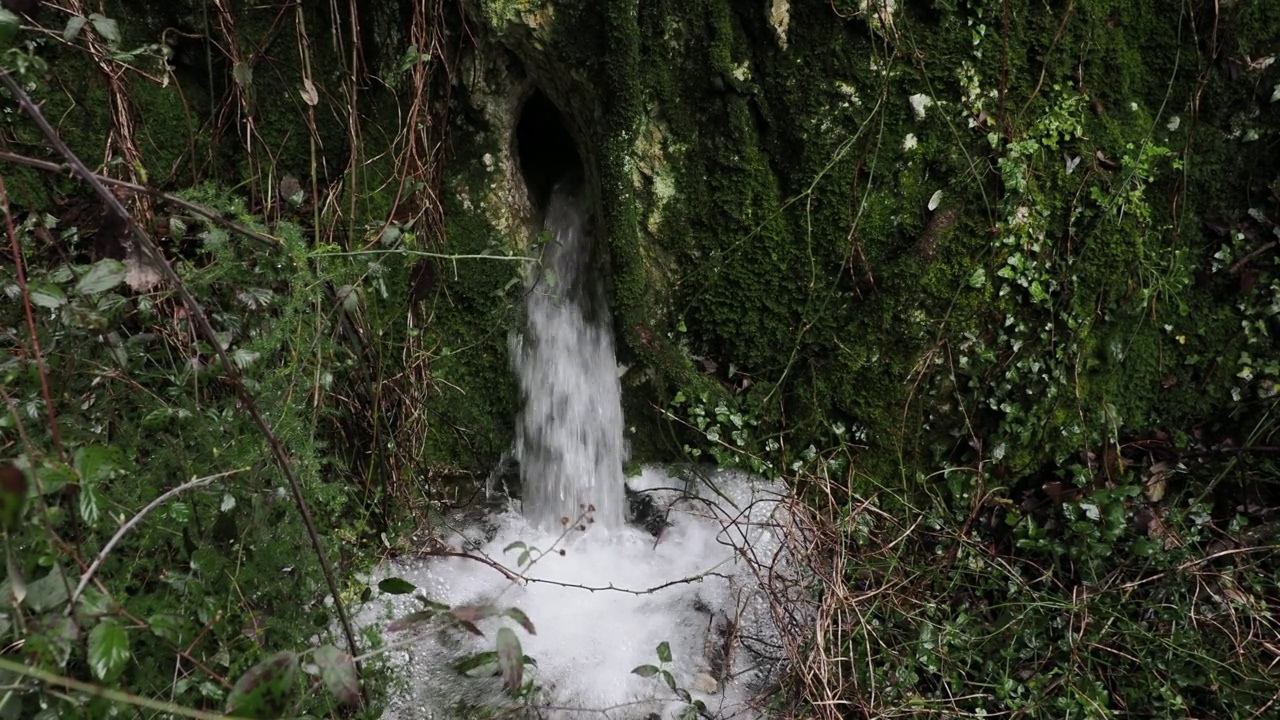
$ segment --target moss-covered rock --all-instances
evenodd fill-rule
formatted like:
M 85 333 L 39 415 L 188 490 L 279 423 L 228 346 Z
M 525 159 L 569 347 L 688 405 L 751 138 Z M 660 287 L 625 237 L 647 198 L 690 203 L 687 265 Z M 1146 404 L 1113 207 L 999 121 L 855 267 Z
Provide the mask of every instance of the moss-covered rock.
M 567 113 L 593 180 L 611 265 L 622 356 L 632 367 L 628 390 L 670 404 L 678 393 L 746 411 L 764 427 L 746 451 L 757 452 L 777 433 L 801 448 L 852 426 L 878 456 L 896 461 L 909 446 L 945 447 L 970 434 L 1019 447 L 1010 469 L 1027 469 L 1126 432 L 1218 414 L 1231 408 L 1232 333 L 1241 318 L 1206 272 L 1216 246 L 1201 235 L 1203 219 L 1243 219 L 1248 196 L 1274 177 L 1274 157 L 1254 153 L 1245 174 L 1221 172 L 1222 162 L 1276 136 L 1266 97 L 1277 70 L 1253 59 L 1278 33 L 1257 4 L 1234 5 L 1218 18 L 1229 40 L 1210 50 L 1156 4 L 1084 2 L 1055 10 L 1032 4 L 912 5 L 841 2 L 830 4 L 698 2 L 476 4 L 486 41 L 502 49 Z M 1217 351 L 1185 352 L 1208 337 Z M 698 424 L 676 405 L 663 405 L 673 416 Z

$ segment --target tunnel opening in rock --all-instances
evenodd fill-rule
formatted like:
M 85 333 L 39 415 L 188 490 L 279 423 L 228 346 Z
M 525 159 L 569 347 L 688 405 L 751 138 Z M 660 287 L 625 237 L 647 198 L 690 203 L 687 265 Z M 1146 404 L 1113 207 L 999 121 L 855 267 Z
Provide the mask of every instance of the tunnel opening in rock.
M 531 203 L 540 215 L 545 212 L 552 189 L 556 182 L 569 177 L 581 178 L 583 169 L 581 154 L 560 110 L 541 90 L 535 90 L 523 104 L 516 129 L 516 148 L 520 170 L 526 185 Z

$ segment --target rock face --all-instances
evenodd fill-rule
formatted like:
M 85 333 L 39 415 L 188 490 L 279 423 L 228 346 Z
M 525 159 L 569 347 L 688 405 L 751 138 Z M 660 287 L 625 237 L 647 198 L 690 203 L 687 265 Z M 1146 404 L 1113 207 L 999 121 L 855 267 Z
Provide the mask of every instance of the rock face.
M 1119 8 L 1087 1 L 1056 9 L 1035 3 L 911 6 L 882 2 L 597 2 L 472 2 L 467 4 L 475 79 L 462 79 L 465 100 L 484 121 L 453 127 L 493 162 L 455 158 L 449 167 L 493 189 L 465 203 L 508 234 L 528 217 L 511 130 L 522 102 L 538 93 L 559 110 L 584 165 L 604 244 L 628 392 L 678 419 L 676 432 L 761 466 L 786 460 L 767 434 L 782 431 L 792 448 L 852 438 L 896 462 L 921 446 L 941 455 L 975 446 L 1012 472 L 1024 472 L 1128 431 L 1215 415 L 1273 385 L 1267 372 L 1239 375 L 1241 353 L 1275 356 L 1272 348 L 1234 332 L 1249 313 L 1222 299 L 1237 283 L 1213 253 L 1242 257 L 1253 246 L 1202 236 L 1204 221 L 1269 236 L 1273 220 L 1249 219 L 1246 197 L 1261 198 L 1265 218 L 1276 218 L 1274 150 L 1277 124 L 1268 99 L 1279 70 L 1261 58 L 1280 42 L 1280 12 L 1255 3 L 1219 9 L 1226 45 L 1203 47 L 1155 2 Z
M 1280 12 L 1274 3 L 1195 3 L 1181 19 L 1155 0 L 1124 5 L 1083 0 L 1055 8 L 1030 1 L 908 4 L 879 0 L 792 3 L 787 0 L 471 0 L 427 12 L 417 2 L 358 3 L 302 9 L 306 37 L 289 37 L 267 5 L 216 18 L 219 32 L 244 44 L 205 45 L 203 5 L 105 3 L 132 48 L 165 37 L 165 84 L 126 74 L 136 135 L 151 176 L 181 188 L 209 177 L 298 177 L 310 193 L 313 142 L 324 160 L 315 179 L 327 207 L 355 208 L 375 225 L 404 211 L 401 170 L 379 144 L 388 138 L 425 137 L 420 163 L 444 174 L 422 202 L 439 204 L 441 254 L 468 256 L 426 272 L 433 292 L 387 296 L 385 317 L 423 314 L 422 344 L 432 349 L 431 419 L 420 453 L 440 465 L 486 467 L 510 444 L 516 400 L 504 335 L 518 304 L 519 264 L 475 258 L 522 253 L 540 226 L 540 197 L 559 157 L 575 156 L 583 169 L 614 316 L 634 458 L 671 455 L 687 443 L 761 471 L 797 460 L 794 451 L 851 439 L 887 464 L 975 452 L 1017 474 L 1158 424 L 1179 428 L 1273 394 L 1280 366 L 1269 338 L 1277 274 L 1267 250 L 1280 210 L 1275 192 Z M 85 126 L 112 126 L 97 72 L 64 71 L 70 93 L 49 95 L 48 114 L 90 113 Z M 23 205 L 49 204 L 54 196 L 15 168 L 11 190 Z M 419 71 L 431 78 L 420 115 L 406 115 L 406 86 Z M 68 139 L 86 156 L 103 156 L 102 140 L 67 126 Z M 408 286 L 416 275 L 388 259 L 383 282 Z M 359 56 L 319 51 L 348 44 L 345 27 L 360 27 Z M 297 46 L 312 47 L 306 88 Z M 313 108 L 314 131 L 299 128 Z M 1231 420 L 1248 426 L 1252 408 Z

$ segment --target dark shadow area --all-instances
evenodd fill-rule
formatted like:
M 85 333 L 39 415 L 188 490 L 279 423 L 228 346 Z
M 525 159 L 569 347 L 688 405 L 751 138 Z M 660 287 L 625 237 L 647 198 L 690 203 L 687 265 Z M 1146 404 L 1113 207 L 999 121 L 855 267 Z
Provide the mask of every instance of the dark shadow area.
M 516 129 L 516 150 L 521 172 L 525 180 L 531 202 L 540 215 L 545 210 L 553 185 L 570 174 L 581 175 L 582 161 L 575 142 L 565 123 L 562 113 L 540 90 L 536 90 L 524 103 Z

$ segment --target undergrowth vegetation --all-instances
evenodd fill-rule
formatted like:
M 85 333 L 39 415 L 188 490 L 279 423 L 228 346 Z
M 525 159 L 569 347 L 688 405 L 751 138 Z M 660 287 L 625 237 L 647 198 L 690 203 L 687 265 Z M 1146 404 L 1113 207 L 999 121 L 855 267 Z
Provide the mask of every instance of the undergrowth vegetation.
M 1082 0 L 1040 15 L 980 0 L 898 10 L 893 2 L 794 4 L 792 55 L 739 52 L 759 39 L 726 3 L 698 3 L 684 26 L 646 7 L 644 53 L 664 53 L 648 74 L 618 86 L 663 106 L 679 143 L 707 123 L 715 139 L 655 172 L 673 274 L 669 288 L 633 267 L 618 291 L 639 392 L 679 456 L 788 479 L 803 504 L 817 633 L 790 637 L 791 682 L 768 701 L 769 714 L 822 717 L 1261 718 L 1280 716 L 1280 491 L 1276 382 L 1280 382 L 1280 185 L 1275 48 L 1249 46 L 1250 30 L 1280 19 L 1261 4 L 1187 4 L 1176 16 Z M 0 267 L 0 513 L 6 560 L 0 592 L 0 717 L 374 716 L 389 692 L 379 637 L 344 628 L 346 607 L 415 588 L 390 581 L 376 591 L 356 579 L 431 522 L 424 502 L 476 489 L 466 471 L 487 470 L 502 452 L 514 402 L 504 354 L 522 258 L 470 202 L 441 180 L 460 32 L 442 3 L 302 3 L 165 15 L 132 24 L 65 0 L 35 19 L 0 13 L 0 72 L 13 81 L 0 116 L 0 207 L 8 261 Z M 389 629 L 497 618 L 509 624 L 460 672 L 499 675 L 526 710 L 538 695 L 512 623 L 530 632 L 538 620 L 506 606 L 447 608 L 424 599 L 424 609 Z M 28 93 L 129 213 L 119 218 L 19 101 Z M 1130 30 L 1166 42 L 1167 57 L 1144 57 L 1117 38 Z M 656 663 L 636 668 L 686 701 L 659 646 Z M 525 7 L 480 2 L 494 23 L 516 24 Z M 619 198 L 602 198 L 614 224 L 638 219 Z M 715 65 L 704 77 L 678 78 L 679 62 Z M 397 40 L 359 51 L 364 30 Z M 157 264 L 145 238 L 157 243 L 172 273 Z M 810 67 L 822 91 L 802 92 Z M 451 147 L 488 147 L 466 136 Z M 199 100 L 168 90 L 196 86 Z
M 160 128 L 134 105 L 182 97 L 164 90 L 183 73 L 173 43 L 126 53 L 129 43 L 148 36 L 145 24 L 90 11 L 74 0 L 22 16 L 0 10 L 4 106 L 1 196 L 7 262 L 0 266 L 0 400 L 0 484 L 6 561 L 3 586 L 0 718 L 183 717 L 376 716 L 387 686 L 375 637 L 356 637 L 345 610 L 372 593 L 355 578 L 398 542 L 399 528 L 434 490 L 422 486 L 427 435 L 457 432 L 417 414 L 417 402 L 433 391 L 427 364 L 440 352 L 435 330 L 414 327 L 406 279 L 431 275 L 429 246 L 441 233 L 429 132 L 405 134 L 391 146 L 395 160 L 374 164 L 353 135 L 347 164 L 318 154 L 334 119 L 296 114 L 296 127 L 255 126 L 254 63 L 276 62 L 273 56 L 239 56 L 261 16 L 222 12 L 203 15 L 205 37 L 220 36 L 232 93 L 195 136 L 191 124 Z M 448 49 L 397 59 L 398 96 L 380 98 L 417 114 L 439 88 L 426 64 Z M 104 73 L 89 85 L 113 110 L 74 124 L 35 109 L 76 104 L 78 67 Z M 164 148 L 209 153 L 204 171 L 190 154 L 184 167 L 157 167 L 151 131 L 166 134 Z M 440 39 L 440 9 L 422 6 L 410 30 L 420 40 Z M 243 159 L 244 184 L 230 188 L 214 157 L 227 149 Z M 300 107 L 316 108 L 323 82 L 300 78 Z M 304 7 L 288 9 L 305 60 L 309 41 Z M 220 111 L 249 119 L 247 135 L 222 135 Z M 303 161 L 267 152 L 263 137 L 298 150 Z M 415 302 L 433 299 L 429 279 L 415 288 Z M 185 108 L 187 121 L 199 123 L 199 106 Z M 352 93 L 348 111 L 365 101 Z M 66 167 L 75 183 L 57 178 Z

